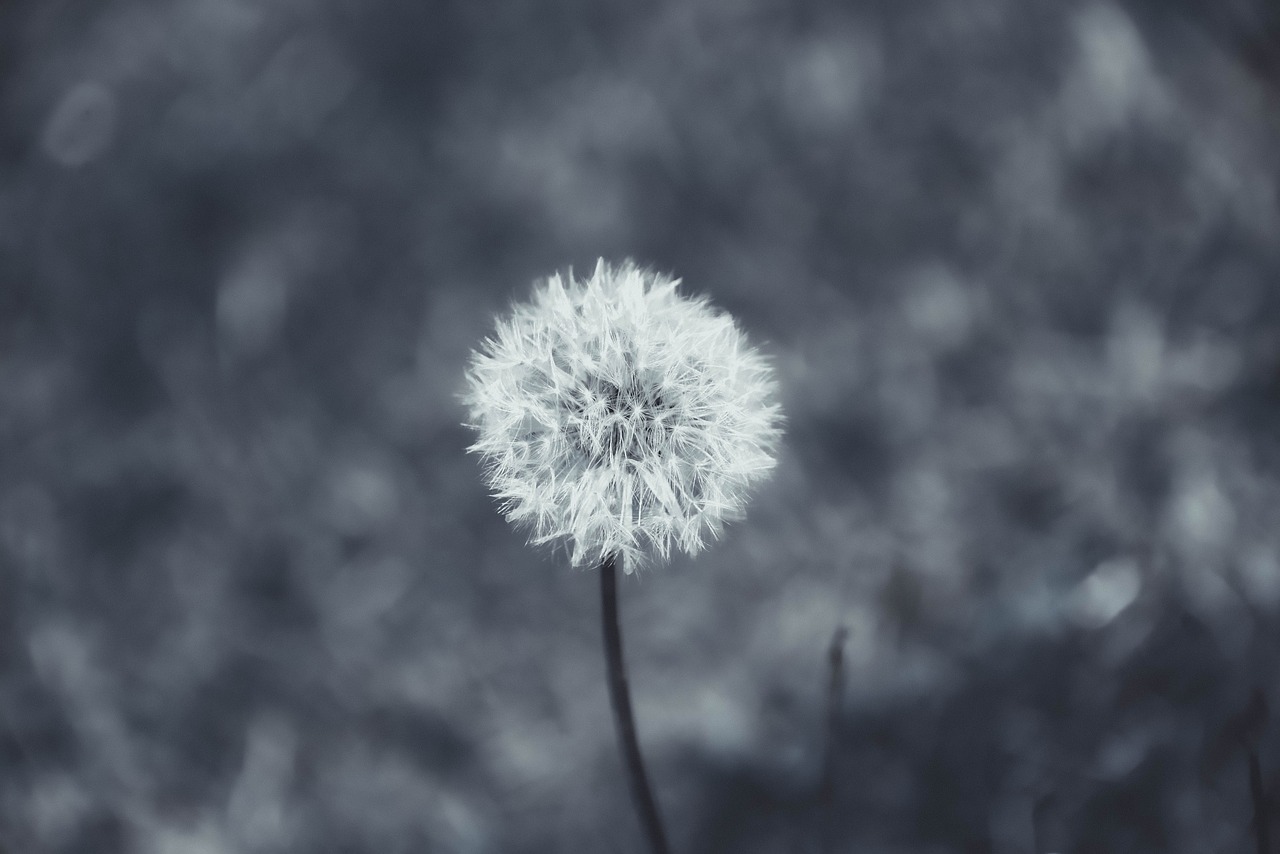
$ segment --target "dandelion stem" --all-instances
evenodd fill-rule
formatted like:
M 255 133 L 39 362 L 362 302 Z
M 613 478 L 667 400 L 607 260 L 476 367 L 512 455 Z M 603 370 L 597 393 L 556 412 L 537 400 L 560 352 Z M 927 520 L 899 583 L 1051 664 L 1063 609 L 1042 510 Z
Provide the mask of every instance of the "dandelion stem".
M 616 565 L 615 556 L 609 555 L 600 566 L 603 630 L 609 688 L 615 719 L 618 742 L 627 768 L 632 797 L 642 825 L 654 854 L 669 854 L 669 847 L 657 806 L 650 787 L 638 743 L 623 655 L 620 625 L 618 615 Z

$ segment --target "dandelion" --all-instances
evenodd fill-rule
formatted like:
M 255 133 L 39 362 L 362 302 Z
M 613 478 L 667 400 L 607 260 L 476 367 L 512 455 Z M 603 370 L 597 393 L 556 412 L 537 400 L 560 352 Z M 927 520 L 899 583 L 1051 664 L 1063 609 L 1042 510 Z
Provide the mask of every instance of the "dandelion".
M 678 282 L 627 261 L 615 268 L 600 260 L 589 280 L 555 275 L 535 286 L 531 302 L 517 303 L 469 362 L 463 399 L 478 440 L 467 449 L 482 456 L 485 478 L 508 521 L 529 530 L 531 543 L 563 545 L 572 565 L 600 567 L 606 655 L 619 738 L 642 819 L 656 852 L 667 850 L 635 738 L 617 620 L 615 567 L 629 574 L 652 562 L 669 560 L 673 545 L 693 556 L 730 521 L 741 518 L 749 487 L 772 470 L 783 421 L 771 368 L 728 315 L 713 308 L 705 298 L 677 294 Z
M 469 449 L 484 457 L 486 479 L 509 521 L 532 529 L 532 543 L 565 543 L 573 566 L 595 566 L 614 555 L 628 574 L 657 556 L 667 560 L 673 544 L 693 556 L 705 545 L 705 535 L 720 536 L 725 522 L 741 517 L 748 486 L 772 469 L 781 420 L 770 369 L 728 315 L 715 311 L 704 298 L 688 298 L 675 293 L 678 283 L 629 263 L 612 269 L 602 259 L 587 282 L 566 281 L 557 274 L 535 289 L 532 302 L 517 304 L 472 360 L 468 372 L 470 423 L 480 437 Z

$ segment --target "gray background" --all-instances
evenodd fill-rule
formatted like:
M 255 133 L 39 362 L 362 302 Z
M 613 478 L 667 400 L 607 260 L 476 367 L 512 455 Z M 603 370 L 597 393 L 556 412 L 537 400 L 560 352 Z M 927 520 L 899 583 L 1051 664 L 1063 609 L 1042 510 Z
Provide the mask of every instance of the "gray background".
M 826 646 L 845 624 L 847 683 L 836 738 L 831 850 L 866 852 L 1234 852 L 1252 850 L 1244 741 L 1256 745 L 1268 790 L 1280 796 L 1280 731 L 1258 713 L 1277 702 L 1280 515 L 1280 14 L 1259 2 L 778 2 L 774 0 L 412 2 L 408 0 L 47 1 L 0 5 L 0 843 L 9 854 L 33 852 L 642 852 L 617 754 L 604 684 L 595 578 L 523 543 L 486 496 L 455 397 L 468 351 L 537 276 L 628 256 L 676 275 L 732 313 L 777 366 L 789 426 L 777 471 L 719 545 L 622 584 L 625 634 L 641 735 L 676 850 L 683 852 L 819 851 Z

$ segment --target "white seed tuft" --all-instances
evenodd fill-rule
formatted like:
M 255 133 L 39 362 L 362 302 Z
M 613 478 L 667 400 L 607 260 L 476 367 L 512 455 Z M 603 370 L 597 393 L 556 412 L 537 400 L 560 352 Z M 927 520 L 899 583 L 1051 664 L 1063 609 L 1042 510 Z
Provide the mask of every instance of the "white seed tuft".
M 531 302 L 517 303 L 473 356 L 466 372 L 467 391 L 461 396 L 479 439 L 467 449 L 482 456 L 485 478 L 508 520 L 531 530 L 531 543 L 563 543 L 574 566 L 597 565 L 614 554 L 628 574 L 657 556 L 668 560 L 673 543 L 692 556 L 703 547 L 706 533 L 718 538 L 725 522 L 741 518 L 749 486 L 772 470 L 783 421 L 772 368 L 728 315 L 711 307 L 706 299 L 681 296 L 675 281 L 627 261 L 615 268 L 600 260 L 590 278 L 579 282 L 556 274 L 535 285 Z

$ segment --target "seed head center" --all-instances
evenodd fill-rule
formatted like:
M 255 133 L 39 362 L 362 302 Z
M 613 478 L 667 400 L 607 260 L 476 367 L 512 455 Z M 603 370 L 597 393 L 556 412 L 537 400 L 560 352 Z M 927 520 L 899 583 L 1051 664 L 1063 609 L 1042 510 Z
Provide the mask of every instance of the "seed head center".
M 574 397 L 569 407 L 567 426 L 570 439 L 591 466 L 600 466 L 623 460 L 641 460 L 661 455 L 662 447 L 671 431 L 671 406 L 665 398 L 659 383 L 637 381 L 623 385 L 604 379 L 596 378 L 583 383 L 580 394 Z

